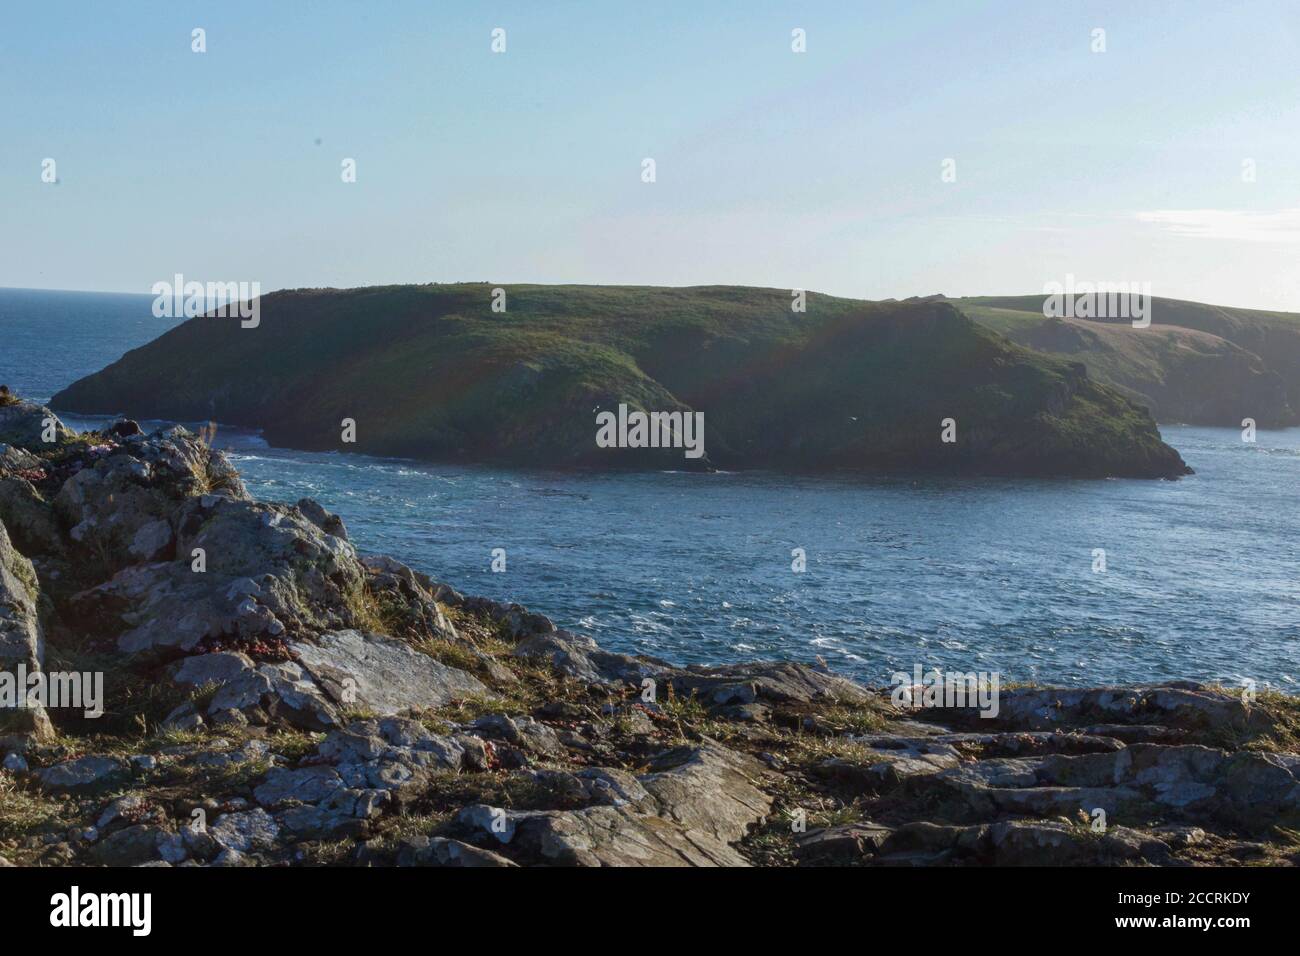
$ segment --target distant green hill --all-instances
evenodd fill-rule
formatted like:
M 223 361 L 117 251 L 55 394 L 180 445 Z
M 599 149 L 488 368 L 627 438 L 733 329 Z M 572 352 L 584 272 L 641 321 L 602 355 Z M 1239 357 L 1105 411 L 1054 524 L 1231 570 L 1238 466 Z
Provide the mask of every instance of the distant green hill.
M 1032 353 L 968 319 L 947 302 L 868 303 L 810 293 L 806 313 L 792 313 L 789 290 L 730 287 L 507 286 L 507 312 L 491 312 L 492 288 L 484 283 L 286 291 L 262 298 L 260 328 L 243 330 L 236 319 L 194 318 L 54 396 L 56 409 L 189 421 L 207 419 L 263 429 L 270 442 L 291 447 L 349 450 L 426 459 L 578 467 L 691 467 L 680 450 L 601 449 L 596 446 L 596 413 L 623 404 L 651 411 L 698 410 L 705 414 L 707 462 L 717 466 L 1034 475 L 1174 477 L 1188 470 L 1177 453 L 1162 442 L 1149 415 L 1113 390 L 1089 380 L 1082 366 Z M 340 443 L 342 419 L 357 422 L 356 444 Z M 955 418 L 957 442 L 941 443 L 941 420 Z
M 1094 379 L 1112 386 L 1148 408 L 1160 422 L 1233 426 L 1250 417 L 1263 427 L 1278 427 L 1300 423 L 1300 315 L 1214 306 L 1162 298 L 1153 299 L 1151 326 L 1136 330 L 1127 320 L 1101 321 L 1043 318 L 1043 295 L 1036 296 L 963 298 L 948 300 L 973 319 L 1023 345 L 1069 360 L 1083 362 Z

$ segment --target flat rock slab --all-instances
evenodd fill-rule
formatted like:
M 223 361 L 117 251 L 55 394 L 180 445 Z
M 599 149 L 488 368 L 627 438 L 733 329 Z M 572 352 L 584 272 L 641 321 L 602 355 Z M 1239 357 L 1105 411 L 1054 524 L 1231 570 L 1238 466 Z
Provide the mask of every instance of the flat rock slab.
M 547 812 L 527 819 L 518 826 L 520 843 L 533 845 L 543 861 L 562 865 L 585 866 L 632 866 L 675 867 L 748 866 L 747 861 L 736 850 L 707 832 L 683 828 L 664 818 L 635 813 L 624 807 L 599 806 L 573 812 Z
M 511 812 L 483 805 L 467 806 L 457 818 L 469 831 L 493 837 L 500 845 L 511 845 L 540 862 L 576 866 L 748 866 L 748 861 L 731 845 L 770 812 L 773 799 L 755 785 L 768 773 L 754 760 L 707 739 L 699 745 L 673 748 L 652 761 L 651 772 L 637 779 L 648 798 L 638 805 L 623 800 L 573 811 Z
M 1059 688 L 1030 688 L 1005 690 L 1000 694 L 999 713 L 995 718 L 982 718 L 976 709 L 965 707 L 932 707 L 925 710 L 934 718 L 1003 729 L 1038 730 L 1095 725 L 1158 725 L 1174 730 L 1243 729 L 1251 723 L 1252 709 L 1239 697 L 1204 685 L 1180 683 L 1139 687 Z
M 334 699 L 345 704 L 355 703 L 382 716 L 389 716 L 405 711 L 440 707 L 455 699 L 488 694 L 486 686 L 467 672 L 447 666 L 397 640 L 355 630 L 343 630 L 324 633 L 316 644 L 296 643 L 290 646 L 300 666 L 321 684 Z
M 123 761 L 115 758 L 92 755 L 62 762 L 36 772 L 42 790 L 54 792 L 89 793 L 116 785 L 129 777 L 128 765 Z
M 750 825 L 764 818 L 770 811 L 773 799 L 757 786 L 768 774 L 757 760 L 730 750 L 711 740 L 705 740 L 700 746 L 676 748 L 658 756 L 651 764 L 652 773 L 640 777 L 641 786 L 658 802 L 660 814 L 690 830 L 703 831 L 725 844 L 740 839 Z
M 712 667 L 692 667 L 669 678 L 675 693 L 682 697 L 694 693 L 708 702 L 719 705 L 750 703 L 759 699 L 779 703 L 810 703 L 816 701 L 835 700 L 855 702 L 868 699 L 871 695 L 861 686 L 845 678 L 801 664 L 788 662 L 754 662 Z
M 404 842 L 398 852 L 396 862 L 398 866 L 407 867 L 506 868 L 518 866 L 512 861 L 496 853 L 458 841 L 445 838 L 419 835 Z

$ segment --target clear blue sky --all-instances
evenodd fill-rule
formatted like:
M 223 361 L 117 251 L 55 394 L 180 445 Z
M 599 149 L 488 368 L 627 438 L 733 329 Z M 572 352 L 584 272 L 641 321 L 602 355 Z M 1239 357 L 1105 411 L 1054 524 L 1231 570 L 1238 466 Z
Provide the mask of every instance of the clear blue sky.
M 0 17 L 0 207 L 3 211 L 0 285 L 140 292 L 179 271 L 191 279 L 260 281 L 263 288 L 441 281 L 752 284 L 867 297 L 1031 293 L 1071 272 L 1081 279 L 1151 281 L 1154 294 L 1300 312 L 1300 2 L 1265 2 L 860 2 L 385 2 L 68 2 L 6 3 Z M 59 184 L 40 182 L 44 158 L 56 159 Z M 206 29 L 208 53 L 191 53 L 192 28 Z M 507 53 L 490 52 L 492 28 L 507 30 Z M 359 181 L 342 183 L 339 163 L 355 157 Z M 790 31 L 807 30 L 807 53 L 791 53 Z M 642 158 L 656 159 L 657 183 L 641 182 Z M 1106 29 L 1106 53 L 1091 53 L 1092 29 Z M 941 161 L 956 159 L 957 182 L 941 182 Z M 1256 161 L 1257 181 L 1242 182 L 1242 160 Z

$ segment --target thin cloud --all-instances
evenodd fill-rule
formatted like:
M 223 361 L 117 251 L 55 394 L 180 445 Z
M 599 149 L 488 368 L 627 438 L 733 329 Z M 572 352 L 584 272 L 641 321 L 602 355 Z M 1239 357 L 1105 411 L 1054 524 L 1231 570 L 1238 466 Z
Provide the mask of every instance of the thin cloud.
M 1141 211 L 1135 214 L 1138 221 L 1158 227 L 1172 234 L 1191 238 L 1279 243 L 1300 242 L 1300 207 L 1267 212 L 1210 209 Z

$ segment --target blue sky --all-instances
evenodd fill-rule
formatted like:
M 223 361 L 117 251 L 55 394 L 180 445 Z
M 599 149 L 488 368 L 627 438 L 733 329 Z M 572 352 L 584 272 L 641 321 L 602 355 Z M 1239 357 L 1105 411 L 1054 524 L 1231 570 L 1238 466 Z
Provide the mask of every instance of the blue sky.
M 0 207 L 5 210 L 0 285 L 141 292 L 178 272 L 200 281 L 259 281 L 263 288 L 443 281 L 741 284 L 806 288 L 855 297 L 1035 293 L 1051 280 L 1150 281 L 1155 295 L 1300 312 L 1300 4 L 1293 2 L 754 2 L 557 2 L 63 3 L 6 4 L 0 15 Z M 207 53 L 190 52 L 193 28 L 206 29 Z M 58 184 L 41 182 L 43 159 L 57 161 Z M 806 30 L 807 53 L 791 52 L 791 29 Z M 341 182 L 342 159 L 356 159 L 357 182 Z M 655 158 L 657 181 L 641 182 L 642 158 Z M 494 27 L 506 29 L 506 53 L 490 51 Z M 1091 52 L 1093 29 L 1106 30 L 1106 53 Z M 956 182 L 941 181 L 944 159 L 956 160 Z M 1255 161 L 1256 181 L 1242 182 L 1245 159 Z

